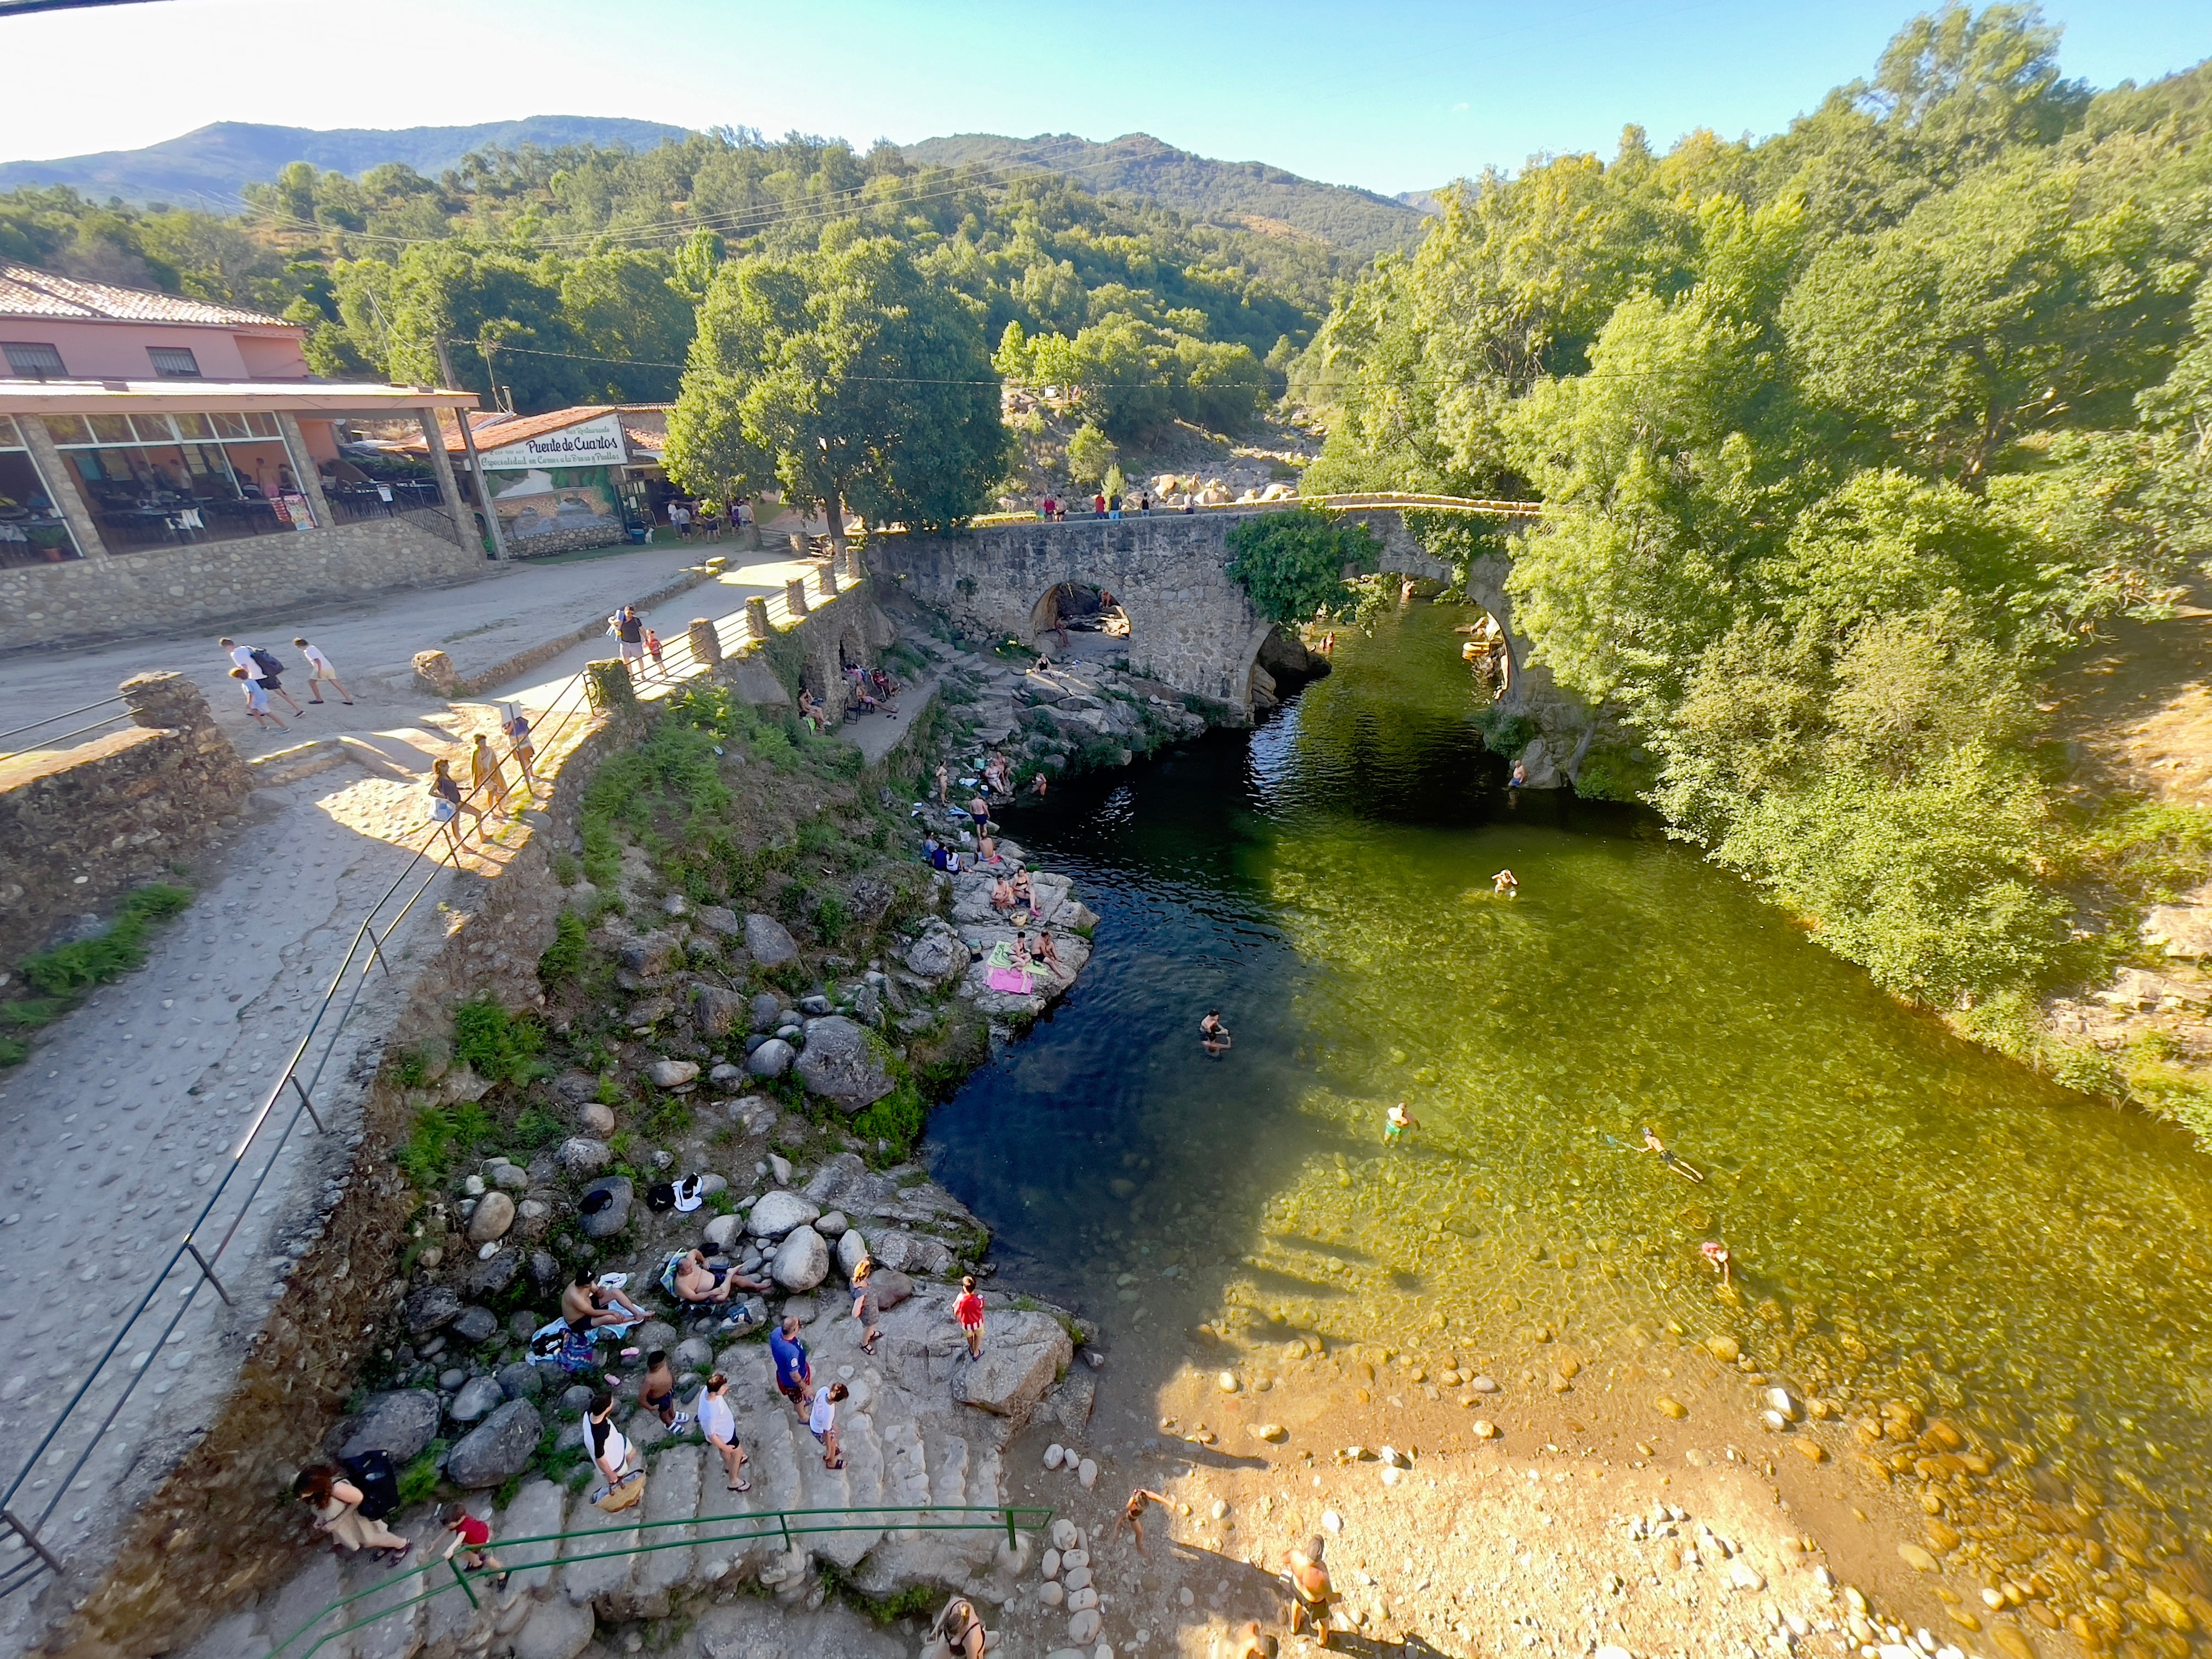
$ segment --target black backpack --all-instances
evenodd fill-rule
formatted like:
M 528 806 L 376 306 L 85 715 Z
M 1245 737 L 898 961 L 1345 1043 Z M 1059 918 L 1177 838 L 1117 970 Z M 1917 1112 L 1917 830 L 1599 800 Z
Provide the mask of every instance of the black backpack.
M 270 653 L 262 647 L 250 648 L 249 655 L 267 678 L 278 678 L 285 671 L 285 665 Z
M 390 1515 L 399 1507 L 400 1497 L 397 1474 L 388 1452 L 372 1449 L 340 1462 L 364 1497 L 358 1513 L 366 1519 L 377 1522 Z

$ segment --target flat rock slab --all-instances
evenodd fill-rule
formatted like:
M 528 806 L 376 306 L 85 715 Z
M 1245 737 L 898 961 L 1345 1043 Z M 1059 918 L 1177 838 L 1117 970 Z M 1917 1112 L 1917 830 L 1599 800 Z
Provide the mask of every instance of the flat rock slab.
M 787 1612 L 757 1598 L 743 1598 L 702 1612 L 694 1630 L 707 1659 L 787 1659 L 803 1653 L 809 1659 L 910 1659 L 910 1645 L 895 1632 L 880 1629 L 858 1613 L 834 1601 L 810 1613 Z
M 981 1359 L 959 1366 L 951 1386 L 955 1400 L 1003 1417 L 1024 1421 L 1073 1357 L 1073 1342 L 1057 1320 L 1043 1313 L 1018 1310 L 992 1313 Z

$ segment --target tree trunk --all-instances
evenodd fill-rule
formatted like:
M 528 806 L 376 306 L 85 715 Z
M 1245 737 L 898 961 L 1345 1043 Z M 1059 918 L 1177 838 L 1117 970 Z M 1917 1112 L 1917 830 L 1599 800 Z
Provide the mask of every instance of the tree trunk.
M 833 569 L 842 568 L 846 548 L 844 524 L 845 511 L 842 489 L 833 485 L 830 490 L 825 507 Z

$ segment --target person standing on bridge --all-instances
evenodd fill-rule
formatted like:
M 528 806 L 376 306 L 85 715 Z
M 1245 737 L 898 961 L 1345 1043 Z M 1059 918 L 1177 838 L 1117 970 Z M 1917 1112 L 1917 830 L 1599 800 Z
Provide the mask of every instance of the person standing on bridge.
M 1093 503 L 1094 519 L 1105 519 L 1107 504 L 1103 491 L 1094 494 Z

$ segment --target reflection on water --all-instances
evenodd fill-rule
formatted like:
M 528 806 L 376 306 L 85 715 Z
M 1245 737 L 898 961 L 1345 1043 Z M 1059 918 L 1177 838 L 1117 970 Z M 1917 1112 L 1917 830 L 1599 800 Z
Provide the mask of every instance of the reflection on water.
M 1941 1492 L 1975 1560 L 2042 1570 L 2094 1639 L 2212 1620 L 2195 1563 L 2172 1552 L 2205 1540 L 2211 1165 L 2178 1133 L 2046 1086 L 1891 1004 L 1723 874 L 1619 810 L 1504 798 L 1501 768 L 1472 734 L 1470 685 L 1449 629 L 1471 612 L 1417 605 L 1367 640 L 1342 636 L 1337 672 L 1257 732 L 1215 734 L 1125 775 L 1072 782 L 1012 831 L 1048 864 L 1073 873 L 1102 919 L 1098 953 L 1069 1006 L 976 1077 L 932 1122 L 937 1172 L 994 1226 L 1010 1281 L 1068 1299 L 1123 1336 L 1214 1317 L 1231 1328 L 1272 1321 L 1352 1340 L 1435 1330 L 1501 1353 L 1556 1332 L 1601 1338 L 1637 1325 L 1737 1339 L 1747 1357 L 1869 1419 L 1895 1400 L 1956 1425 L 1964 1445 L 1893 1434 L 1869 1453 Z M 1650 1122 L 1706 1178 L 1694 1185 L 1631 1150 Z M 1196 1021 L 1218 1006 L 1237 1041 L 1218 1061 L 1197 1050 Z M 1709 1237 L 1735 1253 L 1736 1289 L 1723 1297 L 1697 1255 Z M 1421 1124 L 1401 1148 L 1383 1150 L 1382 1113 L 1404 1098 Z M 1492 898 L 1488 876 L 1508 865 L 1522 896 Z

